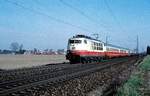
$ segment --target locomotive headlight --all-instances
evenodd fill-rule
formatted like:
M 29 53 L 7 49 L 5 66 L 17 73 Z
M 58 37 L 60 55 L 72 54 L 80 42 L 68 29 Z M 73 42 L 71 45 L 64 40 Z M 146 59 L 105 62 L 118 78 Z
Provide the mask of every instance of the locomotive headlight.
M 76 47 L 72 47 L 72 50 L 76 49 L 74 48 Z

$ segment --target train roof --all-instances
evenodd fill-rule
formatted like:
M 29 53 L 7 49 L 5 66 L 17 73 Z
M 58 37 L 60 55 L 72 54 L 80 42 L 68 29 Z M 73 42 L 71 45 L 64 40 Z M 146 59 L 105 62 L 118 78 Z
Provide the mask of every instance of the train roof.
M 86 38 L 86 39 L 95 40 L 95 41 L 102 42 L 101 40 L 98 40 L 91 37 L 85 35 L 76 35 L 76 36 L 73 36 L 73 38 Z M 105 43 L 103 42 L 103 43 Z
M 106 46 L 115 47 L 121 49 L 130 50 L 130 49 L 118 46 L 110 44 L 107 44 L 105 43 Z
M 93 40 L 104 43 L 105 47 L 106 46 L 114 47 L 127 50 L 131 50 L 130 49 L 118 46 L 112 44 L 108 44 L 107 42 L 107 44 L 104 42 L 100 40 L 95 39 L 91 37 L 84 35 L 75 35 L 77 36 L 73 36 L 73 38 L 84 38 L 88 39 Z

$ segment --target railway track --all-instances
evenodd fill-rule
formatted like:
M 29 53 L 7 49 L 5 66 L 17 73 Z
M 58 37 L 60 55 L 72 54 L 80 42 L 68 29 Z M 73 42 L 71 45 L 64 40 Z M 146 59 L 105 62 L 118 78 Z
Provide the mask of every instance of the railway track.
M 65 68 L 69 68 L 78 66 L 79 67 L 83 65 L 81 64 L 70 64 L 66 63 L 64 64 L 61 63 L 57 64 L 49 64 L 41 66 L 39 66 L 31 68 L 18 69 L 12 70 L 8 70 L 4 71 L 4 70 L 0 72 L 0 77 L 1 75 L 0 79 L 0 83 L 6 81 L 17 79 L 21 78 L 25 78 L 27 75 L 30 76 L 28 75 L 32 76 L 42 74 L 54 72 Z M 115 61 L 125 59 L 123 58 L 119 58 L 121 59 L 117 59 L 103 60 L 104 61 L 97 63 L 99 62 L 92 63 L 90 64 L 95 64 L 95 63 L 97 64 L 101 64 L 110 62 L 114 62 Z
M 27 68 L 23 69 L 11 70 L 0 72 L 0 77 L 1 75 L 0 79 L 0 83 L 6 81 L 17 79 L 21 78 L 25 78 L 27 75 L 30 76 L 28 75 L 32 76 L 42 74 L 54 72 L 65 68 L 70 68 L 76 66 L 76 65 L 73 66 L 69 64 L 60 64 L 62 65 L 50 64 L 52 65 L 41 66 L 33 68 Z
M 4 70 L 0 71 L 0 82 L 12 80 L 18 78 L 22 78 L 28 74 L 29 75 L 34 75 L 43 74 L 49 72 L 57 71 L 62 69 L 67 68 L 78 66 L 80 66 L 83 64 L 74 64 L 64 63 L 66 64 L 62 63 L 57 63 L 59 64 L 49 64 L 35 67 L 31 68 L 16 69 L 14 70 Z M 92 64 L 96 64 L 94 63 L 98 64 L 101 64 L 106 63 L 113 62 L 117 60 L 121 60 L 125 58 L 121 58 L 117 59 L 104 60 L 101 62 L 90 63 Z
M 43 86 L 52 85 L 68 80 L 82 76 L 87 75 L 93 72 L 102 70 L 103 69 L 119 64 L 126 62 L 128 61 L 126 60 L 131 60 L 131 58 L 127 58 L 125 59 L 121 59 L 117 61 L 115 60 L 112 62 L 104 62 L 101 64 L 84 64 L 74 65 L 70 65 L 66 67 L 60 68 L 59 70 L 51 71 L 47 70 L 47 68 L 51 66 L 47 66 L 46 68 L 47 71 L 45 73 L 43 72 L 36 72 L 36 75 L 31 73 L 33 75 L 28 75 L 26 74 L 32 71 L 26 72 L 26 73 L 23 77 L 19 78 L 15 77 L 15 79 L 11 80 L 4 81 L 0 83 L 0 96 L 4 96 L 8 95 L 19 94 L 28 93 L 32 88 L 35 89 L 39 86 Z M 44 70 L 45 68 L 41 69 Z M 48 68 L 48 69 L 52 69 L 50 68 Z M 37 70 L 39 69 L 34 69 Z M 134 59 L 133 61 L 135 61 Z M 64 66 L 66 66 L 65 64 Z

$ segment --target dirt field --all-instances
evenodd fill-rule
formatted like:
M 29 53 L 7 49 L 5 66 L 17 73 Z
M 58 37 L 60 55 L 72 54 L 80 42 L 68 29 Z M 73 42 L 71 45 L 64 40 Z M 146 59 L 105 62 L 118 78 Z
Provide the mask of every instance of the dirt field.
M 57 63 L 68 62 L 65 58 L 65 56 L 63 55 L 0 55 L 0 69 L 13 69 L 27 67 L 37 66 L 51 63 Z

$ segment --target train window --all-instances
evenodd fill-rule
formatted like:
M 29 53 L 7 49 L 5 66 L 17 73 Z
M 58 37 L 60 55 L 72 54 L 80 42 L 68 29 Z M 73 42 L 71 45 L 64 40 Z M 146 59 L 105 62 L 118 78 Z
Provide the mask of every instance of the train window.
M 99 43 L 99 50 L 103 50 L 103 46 L 102 43 Z
M 92 50 L 94 50 L 94 46 L 92 46 Z
M 71 44 L 74 43 L 74 40 L 69 40 L 70 45 Z
M 103 44 L 101 43 L 92 42 L 92 47 L 91 45 L 92 50 L 103 50 Z
M 81 40 L 69 40 L 70 45 L 71 44 L 76 43 L 81 43 Z
M 94 50 L 96 50 L 96 46 L 94 46 Z
M 84 39 L 84 43 L 87 44 L 87 41 L 85 40 Z
M 81 43 L 81 40 L 75 40 L 75 43 Z
M 94 50 L 94 42 L 91 42 L 91 49 Z

